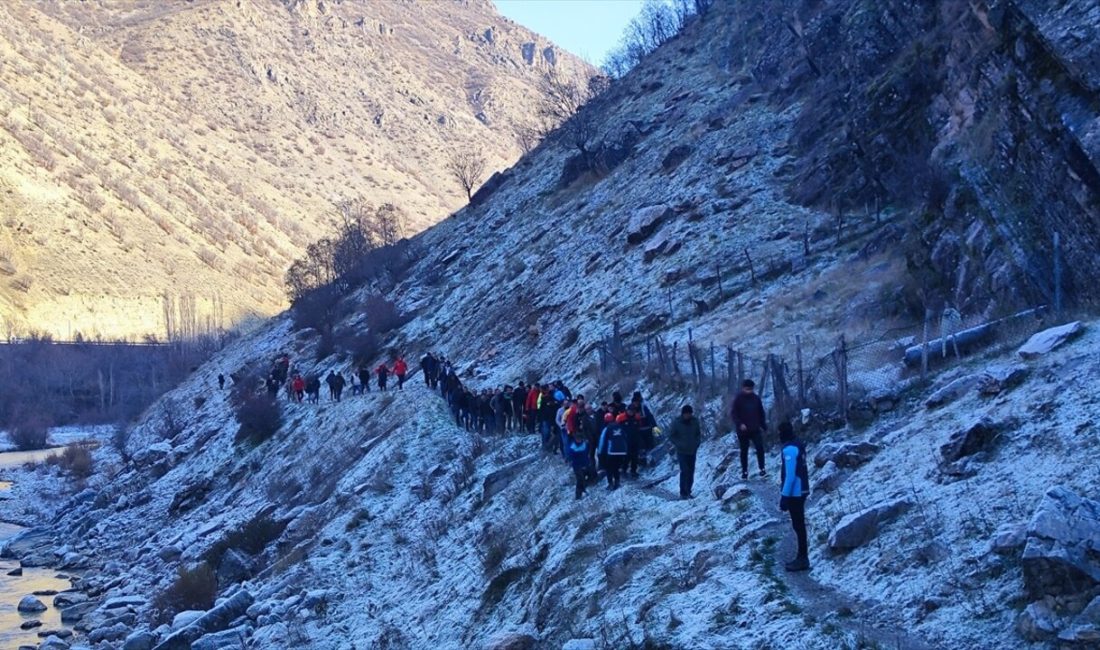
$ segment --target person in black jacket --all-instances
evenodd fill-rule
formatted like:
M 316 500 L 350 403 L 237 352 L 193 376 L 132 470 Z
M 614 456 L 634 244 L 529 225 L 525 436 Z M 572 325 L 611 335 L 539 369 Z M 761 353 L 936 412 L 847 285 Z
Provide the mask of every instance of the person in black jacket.
M 522 380 L 512 393 L 512 411 L 515 431 L 522 432 L 525 426 L 524 417 L 524 405 L 527 399 L 528 389 Z
M 754 446 L 756 454 L 759 472 L 761 477 L 767 477 L 763 439 L 763 433 L 766 429 L 766 416 L 762 401 L 754 391 L 754 381 L 745 379 L 740 393 L 735 397 L 731 409 L 731 416 L 737 436 L 740 449 L 740 457 L 743 481 L 748 478 L 748 451 L 750 443 Z

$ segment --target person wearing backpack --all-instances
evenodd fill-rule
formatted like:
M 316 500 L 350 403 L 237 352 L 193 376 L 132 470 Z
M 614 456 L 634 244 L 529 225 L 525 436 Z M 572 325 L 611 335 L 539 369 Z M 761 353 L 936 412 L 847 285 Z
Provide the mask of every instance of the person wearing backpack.
M 614 490 L 619 488 L 621 484 L 620 472 L 627 453 L 627 444 L 626 433 L 623 426 L 627 419 L 625 413 L 620 413 L 610 422 L 601 435 L 599 449 L 604 459 L 608 483 L 608 490 Z
M 679 486 L 681 499 L 691 499 L 694 479 L 697 451 L 701 443 L 701 430 L 699 421 L 693 416 L 693 406 L 685 404 L 681 410 L 681 416 L 673 421 L 670 426 L 668 436 L 676 451 L 680 472 L 680 479 Z
M 369 393 L 370 391 L 371 373 L 368 367 L 364 361 L 358 368 L 357 371 L 362 392 L 365 393 Z
M 783 462 L 781 470 L 782 487 L 779 506 L 780 510 L 789 513 L 797 541 L 797 556 L 785 565 L 786 570 L 792 572 L 809 570 L 807 535 L 805 516 L 805 504 L 809 491 L 808 468 L 806 461 L 806 452 L 804 443 L 796 437 L 792 425 L 788 422 L 782 422 L 778 428 L 779 437 L 783 446 L 782 451 Z
M 346 381 L 342 375 L 342 373 L 335 373 L 334 376 L 333 383 L 334 397 L 337 402 L 341 401 L 342 396 L 342 392 L 346 384 Z

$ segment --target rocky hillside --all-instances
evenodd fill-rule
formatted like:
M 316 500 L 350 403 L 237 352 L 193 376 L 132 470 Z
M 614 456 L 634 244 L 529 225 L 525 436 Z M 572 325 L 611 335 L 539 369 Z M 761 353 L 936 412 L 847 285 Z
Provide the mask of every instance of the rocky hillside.
M 1100 19 L 1085 3 L 945 2 L 720 3 L 589 106 L 579 120 L 490 183 L 467 209 L 408 242 L 411 268 L 346 295 L 335 331 L 337 353 L 318 355 L 319 336 L 284 314 L 232 346 L 139 421 L 128 446 L 135 459 L 106 470 L 64 506 L 39 506 L 52 523 L 12 548 L 25 562 L 88 565 L 84 627 L 103 639 L 121 638 L 137 625 L 169 649 L 203 633 L 208 645 L 243 636 L 251 647 L 601 647 L 767 647 L 1040 648 L 1061 637 L 1084 648 L 1095 640 L 1099 572 L 1094 555 L 1100 505 L 1085 498 L 1098 480 L 1095 381 L 1100 345 L 1094 320 L 1061 346 L 1024 360 L 1018 343 L 1052 321 L 1026 321 L 963 358 L 933 366 L 926 380 L 902 363 L 903 334 L 919 336 L 923 311 L 952 303 L 969 323 L 1053 298 L 1051 232 L 1061 233 L 1066 308 L 1086 310 L 1095 295 L 1088 274 L 1097 242 L 1097 87 L 1090 79 Z M 707 426 L 693 502 L 676 501 L 674 466 L 664 460 L 622 491 L 572 500 L 569 471 L 526 436 L 474 437 L 453 426 L 440 399 L 415 383 L 398 396 L 374 394 L 321 405 L 287 405 L 283 428 L 259 446 L 234 442 L 237 427 L 225 396 L 210 390 L 217 373 L 264 366 L 283 349 L 305 373 L 351 369 L 353 344 L 369 319 L 361 307 L 377 292 L 393 299 L 408 321 L 382 336 L 383 346 L 413 358 L 430 348 L 459 361 L 464 380 L 479 386 L 531 377 L 561 378 L 588 395 L 641 389 L 665 421 L 685 399 L 695 402 Z M 689 339 L 794 361 L 799 339 L 808 365 L 828 356 L 841 333 L 851 342 L 885 342 L 882 354 L 852 357 L 851 413 L 837 413 L 835 395 L 810 396 L 805 421 L 817 490 L 809 503 L 813 572 L 793 579 L 778 571 L 789 529 L 775 508 L 775 481 L 738 482 L 718 393 L 691 389 L 650 366 L 623 376 L 599 371 L 599 345 L 617 320 L 627 346 L 641 351 L 649 334 L 683 347 Z M 162 628 L 152 598 L 174 581 L 177 568 L 202 562 L 215 568 L 223 602 L 194 627 Z
M 111 336 L 163 335 L 162 295 L 191 304 L 199 327 L 227 327 L 250 315 L 268 316 L 284 307 L 283 273 L 308 243 L 331 233 L 338 216 L 333 202 L 361 197 L 376 206 L 389 201 L 404 209 L 408 235 L 422 230 L 465 203 L 465 192 L 446 170 L 452 152 L 480 147 L 491 171 L 509 166 L 522 151 L 516 134 L 535 120 L 542 74 L 555 67 L 567 75 L 588 73 L 587 66 L 540 37 L 499 16 L 489 2 L 210 2 L 197 2 L 14 2 L 2 6 L 0 109 L 5 118 L 0 133 L 0 328 L 24 331 L 37 328 L 66 339 L 76 334 Z

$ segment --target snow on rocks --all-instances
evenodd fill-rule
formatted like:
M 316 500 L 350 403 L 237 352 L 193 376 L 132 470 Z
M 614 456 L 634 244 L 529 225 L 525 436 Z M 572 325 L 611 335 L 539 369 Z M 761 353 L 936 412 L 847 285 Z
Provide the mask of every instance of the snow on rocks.
M 47 636 L 38 646 L 38 650 L 69 650 L 71 644 L 57 636 Z
M 597 650 L 596 642 L 594 639 L 586 638 L 584 639 L 572 639 L 564 643 L 561 650 Z
M 880 446 L 870 442 L 862 441 L 856 442 L 830 443 L 823 445 L 815 455 L 813 460 L 815 467 L 822 468 L 831 462 L 836 466 L 842 468 L 855 468 L 867 463 L 881 450 Z
M 35 613 L 44 611 L 48 608 L 42 601 L 32 595 L 27 595 L 20 600 L 17 607 L 17 611 L 24 613 Z
M 996 395 L 1012 389 L 1021 384 L 1027 377 L 1030 371 L 1029 367 L 1020 363 L 1010 365 L 997 365 L 987 368 L 979 375 L 977 387 L 980 394 L 986 396 Z
M 1018 349 L 1018 354 L 1025 359 L 1032 359 L 1048 353 L 1080 333 L 1084 328 L 1081 322 L 1075 321 L 1067 324 L 1047 329 L 1037 333 L 1030 337 L 1028 341 Z
M 1100 502 L 1080 497 L 1062 485 L 1050 489 L 1040 503 L 1028 525 L 1026 545 L 1022 556 L 1024 580 L 1029 595 L 1034 599 L 1048 595 L 1064 595 L 1082 592 L 1100 585 Z
M 831 492 L 835 490 L 845 478 L 846 474 L 843 470 L 841 470 L 833 460 L 829 460 L 821 468 L 814 472 L 811 478 L 811 486 L 816 491 L 827 492 Z
M 201 618 L 207 613 L 203 610 L 186 610 L 176 614 L 173 618 L 171 626 L 171 631 L 178 631 L 190 625 Z
M 127 636 L 122 645 L 122 650 L 150 650 L 154 647 L 157 638 L 155 634 L 147 630 L 138 630 Z
M 896 518 L 910 508 L 913 504 L 907 499 L 894 499 L 874 505 L 859 512 L 850 514 L 842 518 L 829 536 L 828 543 L 830 549 L 838 551 L 850 550 L 863 545 L 877 534 L 880 526 Z
M 672 210 L 668 205 L 661 204 L 644 207 L 636 210 L 627 227 L 627 243 L 633 245 L 640 243 L 652 235 L 672 214 Z
M 1027 540 L 1027 523 L 1014 523 L 1001 526 L 994 534 L 990 541 L 990 550 L 999 554 L 1014 554 L 1022 551 Z
M 225 630 L 231 623 L 244 614 L 254 602 L 254 598 L 248 590 L 241 589 L 184 627 L 174 632 L 154 648 L 154 650 L 187 650 L 193 647 L 192 644 L 205 636 Z
M 934 391 L 930 397 L 926 400 L 925 405 L 930 409 L 944 406 L 961 398 L 968 392 L 978 385 L 979 381 L 979 375 L 975 374 L 968 374 L 951 381 Z

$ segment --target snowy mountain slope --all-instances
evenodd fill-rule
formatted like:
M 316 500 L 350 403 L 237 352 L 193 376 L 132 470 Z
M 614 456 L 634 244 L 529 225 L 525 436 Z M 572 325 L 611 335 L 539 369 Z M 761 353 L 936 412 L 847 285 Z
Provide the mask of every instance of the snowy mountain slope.
M 734 444 L 719 426 L 720 398 L 697 398 L 637 377 L 664 421 L 685 400 L 696 402 L 707 428 L 693 502 L 669 501 L 675 479 L 667 462 L 611 497 L 599 490 L 575 505 L 566 467 L 536 453 L 533 439 L 488 437 L 479 444 L 450 425 L 439 399 L 413 384 L 402 398 L 363 395 L 338 404 L 288 406 L 287 422 L 274 438 L 254 448 L 233 444 L 236 427 L 223 395 L 210 394 L 216 374 L 268 362 L 285 348 L 305 372 L 349 367 L 347 350 L 315 363 L 316 332 L 295 330 L 284 315 L 227 350 L 149 412 L 134 429 L 135 462 L 113 479 L 94 478 L 95 498 L 61 512 L 51 531 L 98 567 L 87 579 L 91 591 L 159 593 L 182 561 L 227 560 L 222 597 L 242 587 L 260 601 L 246 616 L 251 647 L 479 647 L 503 632 L 531 633 L 539 647 L 558 648 L 569 638 L 590 637 L 622 648 L 622 633 L 688 648 L 782 647 L 858 647 L 860 629 L 877 625 L 876 641 L 900 632 L 903 646 L 1005 648 L 1025 645 L 1013 628 L 1025 599 L 1018 550 L 991 556 L 988 544 L 1000 527 L 1029 519 L 1045 489 L 1058 483 L 1086 496 L 1095 481 L 1095 401 L 1089 390 L 1100 348 L 1093 322 L 1082 338 L 1032 363 L 1023 384 L 990 399 L 970 391 L 934 411 L 923 403 L 941 383 L 1015 360 L 1013 350 L 991 351 L 966 360 L 924 387 L 898 382 L 899 403 L 864 429 L 842 429 L 813 442 L 812 455 L 834 442 L 870 440 L 881 447 L 853 470 L 816 470 L 811 480 L 824 484 L 809 508 L 814 569 L 804 586 L 775 573 L 787 524 L 774 505 L 775 483 L 740 489 L 727 461 Z M 454 358 L 474 387 L 535 376 L 559 378 L 592 395 L 636 384 L 594 373 L 595 346 L 617 316 L 632 344 L 651 332 L 671 341 L 727 342 L 756 356 L 788 352 L 796 334 L 815 353 L 827 352 L 839 334 L 873 338 L 947 295 L 971 317 L 1042 296 L 1010 243 L 996 237 L 998 221 L 1021 223 L 1043 211 L 997 211 L 993 196 L 975 206 L 890 195 L 880 215 L 848 206 L 841 221 L 825 202 L 795 192 L 818 170 L 837 171 L 836 186 L 863 200 L 850 168 L 831 160 L 851 147 L 803 130 L 813 108 L 826 106 L 807 59 L 839 25 L 853 28 L 842 45 L 866 36 L 866 45 L 819 55 L 848 55 L 858 88 L 909 78 L 881 71 L 907 59 L 896 45 L 915 34 L 973 55 L 943 66 L 957 82 L 969 65 L 1007 65 L 1015 45 L 968 3 L 943 3 L 942 20 L 911 2 L 877 13 L 863 3 L 811 3 L 791 13 L 754 12 L 719 2 L 713 13 L 657 52 L 592 106 L 604 144 L 599 163 L 577 178 L 561 179 L 573 151 L 566 142 L 547 142 L 469 208 L 410 241 L 413 266 L 401 279 L 353 291 L 338 330 L 362 330 L 367 294 L 382 292 L 411 318 L 382 341 L 411 360 L 427 348 Z M 883 502 L 899 504 L 871 540 L 849 552 L 829 552 L 829 537 L 846 517 Z M 945 464 L 940 448 L 985 413 L 996 442 L 976 457 Z M 886 142 L 908 142 L 903 126 L 932 116 L 915 108 L 880 127 Z M 226 556 L 221 540 L 238 549 L 245 529 L 266 531 L 260 551 Z M 887 187 L 907 170 L 897 159 L 877 159 Z M 996 112 L 1014 107 L 982 85 L 975 96 Z M 1005 3 L 1020 9 L 1007 24 L 1015 31 L 1037 12 L 1030 3 Z M 907 373 L 895 358 L 882 360 L 881 376 L 901 378 Z M 134 607 L 142 625 L 155 628 L 150 606 Z M 969 140 L 947 138 L 944 150 L 968 152 Z M 972 226 L 971 236 L 946 247 L 958 229 Z M 167 412 L 181 412 L 182 426 L 168 427 Z M 955 179 L 947 192 L 965 195 L 965 182 Z M 1084 180 L 1072 196 L 1088 198 Z M 1040 83 L 1021 67 L 1019 80 Z

